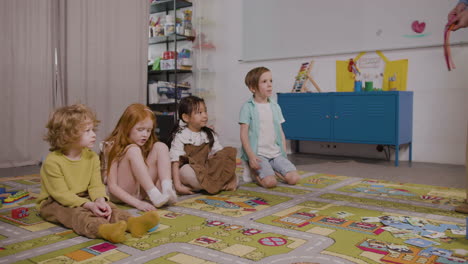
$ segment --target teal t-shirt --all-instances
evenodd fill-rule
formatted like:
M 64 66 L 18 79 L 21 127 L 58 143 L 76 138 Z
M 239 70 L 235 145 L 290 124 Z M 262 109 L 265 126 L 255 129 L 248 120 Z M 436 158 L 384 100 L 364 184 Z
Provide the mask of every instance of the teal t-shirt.
M 239 120 L 239 124 L 248 124 L 248 134 L 250 146 L 256 155 L 258 151 L 258 141 L 260 128 L 259 115 L 258 110 L 253 97 L 251 97 L 242 107 L 240 111 Z M 272 111 L 275 133 L 275 143 L 280 147 L 282 155 L 286 157 L 286 154 L 283 146 L 281 134 L 281 121 L 285 119 L 282 114 L 280 106 L 275 102 L 269 98 L 269 103 L 271 107 Z M 241 152 L 241 158 L 246 161 L 248 161 L 248 157 L 244 149 L 242 147 Z

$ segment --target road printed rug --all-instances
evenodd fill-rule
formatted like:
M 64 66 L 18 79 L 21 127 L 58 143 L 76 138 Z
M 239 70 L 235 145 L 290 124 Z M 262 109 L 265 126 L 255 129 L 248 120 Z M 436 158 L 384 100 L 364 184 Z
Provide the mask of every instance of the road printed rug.
M 264 189 L 253 183 L 241 183 L 239 190 L 211 195 L 203 193 L 179 197 L 179 203 L 158 210 L 161 220 L 157 229 L 138 239 L 127 234 L 127 240 L 120 244 L 113 244 L 100 239 L 90 239 L 80 236 L 65 228 L 43 221 L 34 208 L 36 198 L 40 189 L 40 175 L 0 178 L 0 187 L 2 198 L 26 190 L 30 195 L 16 202 L 3 204 L 0 210 L 0 263 L 194 263 L 348 263 L 468 263 L 468 241 L 466 237 L 466 215 L 455 213 L 452 208 L 463 201 L 464 190 L 460 189 L 376 180 L 301 171 L 301 180 L 295 187 L 283 184 L 271 189 Z M 141 214 L 134 208 L 119 206 L 135 215 Z M 236 173 L 240 178 L 243 170 L 239 163 Z

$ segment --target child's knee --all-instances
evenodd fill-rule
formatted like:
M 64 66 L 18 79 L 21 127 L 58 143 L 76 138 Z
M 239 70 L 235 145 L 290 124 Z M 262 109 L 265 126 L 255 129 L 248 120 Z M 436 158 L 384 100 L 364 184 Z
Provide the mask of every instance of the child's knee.
M 193 190 L 197 191 L 202 189 L 202 188 L 199 182 L 196 174 L 192 167 L 188 164 L 186 164 L 180 168 L 180 177 L 181 183 L 187 186 L 190 186 Z
M 297 171 L 290 171 L 292 172 L 288 172 L 285 177 L 287 183 L 291 185 L 295 185 L 300 179 L 300 177 Z
M 131 159 L 138 158 L 142 158 L 143 156 L 141 148 L 137 145 L 136 144 L 132 144 L 127 147 L 128 148 L 122 155 L 124 159 L 126 158 Z
M 277 183 L 277 181 L 274 175 L 269 175 L 271 176 L 267 176 L 262 179 L 260 179 L 260 183 L 263 187 L 267 188 L 271 188 L 276 187 Z
M 167 152 L 168 154 L 169 150 L 169 149 L 167 145 L 161 142 L 157 142 L 155 143 L 154 144 L 152 150 L 154 150 L 160 152 Z

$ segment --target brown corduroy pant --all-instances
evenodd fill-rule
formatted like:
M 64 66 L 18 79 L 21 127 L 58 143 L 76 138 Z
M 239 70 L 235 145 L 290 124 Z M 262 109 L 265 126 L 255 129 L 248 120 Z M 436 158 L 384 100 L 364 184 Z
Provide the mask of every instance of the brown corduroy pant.
M 98 234 L 98 229 L 101 224 L 115 223 L 121 220 L 127 221 L 132 215 L 126 211 L 118 208 L 111 202 L 107 202 L 111 208 L 112 212 L 110 221 L 102 217 L 99 217 L 95 215 L 88 209 L 81 207 L 65 207 L 50 197 L 41 205 L 39 212 L 41 217 L 45 220 L 54 223 L 60 224 L 71 229 L 79 235 L 85 236 L 89 238 L 96 238 L 100 237 Z

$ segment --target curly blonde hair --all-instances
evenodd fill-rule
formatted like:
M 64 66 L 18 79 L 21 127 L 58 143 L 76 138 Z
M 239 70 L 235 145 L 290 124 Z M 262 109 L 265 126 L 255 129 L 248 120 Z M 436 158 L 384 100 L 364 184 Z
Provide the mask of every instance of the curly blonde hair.
M 142 104 L 134 103 L 127 107 L 122 115 L 119 120 L 116 126 L 110 136 L 105 139 L 105 142 L 111 142 L 112 146 L 109 152 L 106 171 L 109 172 L 113 160 L 122 155 L 127 145 L 129 145 L 133 143 L 129 137 L 132 128 L 139 122 L 143 121 L 147 118 L 151 119 L 153 123 L 152 132 L 144 145 L 140 147 L 145 158 L 145 160 L 153 146 L 158 140 L 154 132 L 156 125 L 156 118 L 152 110 L 148 107 Z
M 44 138 L 50 145 L 49 151 L 54 151 L 58 150 L 64 152 L 68 150 L 72 144 L 80 140 L 84 127 L 91 122 L 96 127 L 100 122 L 93 111 L 85 105 L 81 104 L 73 104 L 75 105 L 66 106 L 59 108 L 52 113 L 46 125 L 48 131 Z

